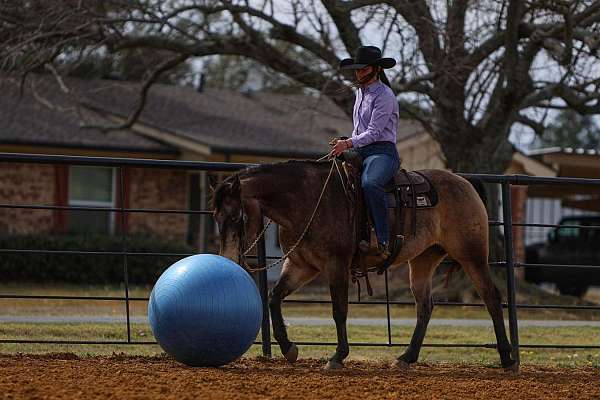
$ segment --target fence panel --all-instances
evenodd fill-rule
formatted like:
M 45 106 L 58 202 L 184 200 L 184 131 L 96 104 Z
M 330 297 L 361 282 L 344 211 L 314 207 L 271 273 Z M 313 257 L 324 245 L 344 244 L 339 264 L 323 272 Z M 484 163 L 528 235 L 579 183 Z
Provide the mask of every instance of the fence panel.
M 516 283 L 514 269 L 533 266 L 543 268 L 557 268 L 565 265 L 519 263 L 514 261 L 513 227 L 555 227 L 559 225 L 513 223 L 511 207 L 511 185 L 600 185 L 600 179 L 558 178 L 469 174 L 462 176 L 477 178 L 487 183 L 500 184 L 503 208 L 501 221 L 490 220 L 490 226 L 502 226 L 504 230 L 504 260 L 490 262 L 491 267 L 506 268 L 508 301 L 502 305 L 508 309 L 510 338 L 515 359 L 519 360 L 519 348 L 552 348 L 556 349 L 575 348 L 600 348 L 600 345 L 557 344 L 551 345 L 531 343 L 519 344 L 517 309 L 600 310 L 600 306 L 538 304 L 516 304 Z M 112 158 L 60 156 L 4 153 L 0 153 L 0 162 L 98 166 L 118 168 L 119 200 L 117 207 L 83 207 L 25 204 L 0 204 L 0 209 L 20 209 L 61 211 L 68 210 L 103 212 L 115 212 L 120 220 L 121 227 L 126 225 L 126 214 L 137 213 L 168 214 L 194 214 L 211 215 L 209 210 L 137 208 L 126 207 L 126 182 L 124 169 L 129 167 L 231 172 L 250 166 L 245 164 Z M 149 340 L 132 340 L 130 306 L 132 302 L 148 301 L 147 297 L 130 296 L 129 272 L 128 265 L 130 257 L 136 256 L 170 257 L 184 257 L 190 255 L 186 253 L 142 252 L 129 251 L 126 229 L 121 229 L 121 251 L 92 251 L 0 248 L 0 254 L 86 255 L 90 257 L 117 256 L 122 258 L 124 290 L 123 296 L 61 296 L 26 294 L 0 294 L 0 299 L 24 299 L 114 301 L 123 302 L 125 307 L 127 336 L 125 341 L 113 340 L 100 341 L 88 340 L 57 340 L 3 339 L 0 343 L 77 344 L 83 345 L 100 344 L 122 344 L 126 345 L 153 344 L 157 343 Z M 385 300 L 350 301 L 349 303 L 370 306 L 386 306 L 387 341 L 380 343 L 353 342 L 351 346 L 404 346 L 408 344 L 392 342 L 390 307 L 396 305 L 414 305 L 412 301 L 390 301 L 387 270 L 385 274 Z M 261 341 L 263 355 L 271 357 L 271 342 L 268 300 L 268 285 L 266 272 L 262 270 L 257 279 L 260 293 L 263 300 L 263 317 Z M 278 257 L 266 255 L 264 237 L 257 245 L 257 254 L 251 257 L 263 268 L 267 261 Z M 423 344 L 427 347 L 472 347 L 495 348 L 495 344 L 446 343 L 442 344 Z M 435 302 L 434 305 L 483 307 L 483 303 Z M 285 303 L 330 304 L 330 300 L 286 300 Z M 336 345 L 329 342 L 297 342 L 301 345 Z M 575 226 L 586 229 L 600 229 L 600 226 Z M 587 265 L 580 267 L 595 268 L 599 266 Z

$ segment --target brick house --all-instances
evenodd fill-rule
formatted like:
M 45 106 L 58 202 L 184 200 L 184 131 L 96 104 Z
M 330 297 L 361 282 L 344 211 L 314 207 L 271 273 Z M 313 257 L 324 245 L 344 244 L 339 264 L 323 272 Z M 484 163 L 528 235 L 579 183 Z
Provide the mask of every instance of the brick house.
M 328 139 L 351 131 L 352 126 L 347 116 L 327 99 L 308 96 L 259 93 L 246 94 L 223 90 L 205 90 L 157 84 L 150 90 L 146 105 L 137 123 L 128 129 L 105 132 L 98 129 L 82 129 L 80 124 L 113 125 L 124 121 L 137 100 L 139 84 L 113 81 L 66 79 L 67 94 L 52 76 L 34 74 L 28 81 L 20 97 L 18 82 L 10 77 L 0 80 L 0 87 L 4 95 L 0 97 L 0 152 L 164 159 L 245 162 L 267 162 L 293 158 L 316 158 L 326 153 Z M 0 162 L 0 204 L 113 207 L 120 207 L 123 196 L 125 208 L 194 209 L 206 209 L 208 195 L 208 175 L 201 171 L 194 171 L 124 168 L 122 176 L 125 190 L 121 197 L 121 174 L 115 168 L 37 164 L 24 164 Z M 213 228 L 206 216 L 178 214 L 127 213 L 124 220 L 109 212 L 14 209 L 0 207 L 0 233 L 11 234 L 72 232 L 84 233 L 89 232 L 116 233 L 123 229 L 130 233 L 147 233 L 169 240 L 185 241 L 203 251 Z M 274 248 L 275 236 L 271 231 L 270 236 Z M 74 98 L 83 106 L 77 107 Z

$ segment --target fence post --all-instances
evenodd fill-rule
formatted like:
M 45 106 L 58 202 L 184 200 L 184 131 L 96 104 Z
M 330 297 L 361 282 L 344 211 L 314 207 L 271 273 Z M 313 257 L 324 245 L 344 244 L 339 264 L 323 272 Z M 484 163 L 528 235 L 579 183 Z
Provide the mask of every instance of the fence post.
M 504 244 L 507 278 L 507 297 L 510 335 L 512 347 L 512 354 L 515 361 L 520 364 L 518 329 L 516 301 L 516 287 L 514 269 L 513 251 L 512 218 L 512 203 L 509 183 L 504 182 L 502 185 L 502 202 L 503 216 L 504 238 Z
M 390 307 L 389 291 L 388 278 L 388 272 L 386 268 L 384 272 L 385 285 L 386 307 L 387 330 L 388 336 L 388 346 L 392 346 L 391 322 Z
M 263 318 L 261 326 L 263 356 L 270 358 L 271 356 L 270 318 L 268 302 L 268 288 L 267 271 L 264 269 L 258 272 L 258 284 L 263 306 Z M 257 244 L 257 260 L 259 268 L 266 268 L 266 252 L 264 234 Z M 262 215 L 261 215 L 258 232 L 262 232 L 264 228 Z
M 125 203 L 125 176 L 122 165 L 118 167 L 119 175 L 120 214 L 121 228 L 120 226 L 121 233 L 123 257 L 123 265 L 124 277 L 126 312 L 127 336 L 127 342 L 131 344 L 131 334 L 130 311 L 129 289 L 128 274 L 128 252 L 127 239 L 126 224 Z

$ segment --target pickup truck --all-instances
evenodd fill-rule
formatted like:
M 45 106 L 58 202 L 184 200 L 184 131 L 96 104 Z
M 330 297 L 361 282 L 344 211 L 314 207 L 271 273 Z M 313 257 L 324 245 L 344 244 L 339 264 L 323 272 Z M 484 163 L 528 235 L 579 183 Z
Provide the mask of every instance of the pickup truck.
M 566 225 L 553 228 L 549 233 L 545 242 L 533 244 L 526 247 L 526 264 L 548 264 L 565 265 L 561 267 L 545 267 L 525 266 L 525 280 L 534 283 L 554 283 L 561 294 L 579 297 L 583 297 L 591 285 L 600 285 L 600 268 L 587 268 L 577 267 L 577 265 L 591 265 L 600 266 L 600 228 L 581 228 L 576 226 L 600 226 L 600 216 L 581 216 L 563 217 L 558 225 Z

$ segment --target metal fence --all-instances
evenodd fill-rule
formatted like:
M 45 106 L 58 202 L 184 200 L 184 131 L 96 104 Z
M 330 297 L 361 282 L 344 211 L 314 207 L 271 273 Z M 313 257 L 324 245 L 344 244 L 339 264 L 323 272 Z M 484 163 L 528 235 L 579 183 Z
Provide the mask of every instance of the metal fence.
M 487 183 L 501 185 L 502 220 L 489 220 L 490 226 L 502 226 L 504 233 L 504 260 L 490 262 L 490 267 L 506 269 L 507 302 L 502 304 L 508 313 L 510 340 L 513 347 L 513 355 L 518 361 L 520 348 L 552 348 L 556 349 L 573 348 L 600 349 L 600 345 L 519 343 L 517 309 L 539 309 L 600 310 L 600 306 L 589 306 L 541 304 L 516 304 L 515 269 L 531 266 L 546 268 L 566 267 L 561 265 L 516 263 L 513 257 L 513 227 L 558 227 L 558 225 L 513 223 L 511 208 L 511 185 L 600 185 L 600 179 L 558 178 L 548 178 L 513 175 L 493 175 L 465 174 L 466 177 L 476 177 Z M 121 219 L 121 223 L 125 226 L 125 214 L 133 213 L 212 214 L 209 210 L 163 209 L 145 208 L 126 208 L 124 198 L 125 189 L 124 168 L 149 168 L 230 172 L 246 168 L 247 164 L 115 158 L 0 153 L 0 162 L 116 167 L 119 177 L 120 208 L 21 204 L 0 204 L 0 208 L 13 209 L 71 210 L 105 212 L 115 212 Z M 136 253 L 128 251 L 126 238 L 128 233 L 122 228 L 122 251 L 105 252 L 101 251 L 69 251 L 37 249 L 0 249 L 0 254 L 11 253 L 56 255 L 61 254 L 84 254 L 89 256 L 116 255 L 122 257 L 124 296 L 71 296 L 29 295 L 1 293 L 0 299 L 26 299 L 116 301 L 123 302 L 125 307 L 127 335 L 126 340 L 109 341 L 77 340 L 1 339 L 0 343 L 18 343 L 92 345 L 139 345 L 156 344 L 155 341 L 131 340 L 130 302 L 148 301 L 148 297 L 131 297 L 128 276 L 128 256 L 146 256 L 183 257 L 191 254 L 157 253 Z M 386 306 L 388 341 L 379 343 L 351 342 L 349 346 L 381 346 L 388 347 L 407 346 L 408 343 L 392 342 L 390 307 L 397 305 L 414 305 L 411 301 L 390 301 L 387 272 L 385 278 L 385 300 L 349 301 L 350 304 Z M 263 301 L 262 340 L 255 344 L 261 344 L 264 356 L 271 356 L 271 346 L 276 343 L 271 341 L 268 302 L 268 285 L 266 271 L 261 271 L 256 278 Z M 486 344 L 455 343 L 426 344 L 425 347 L 471 347 L 496 348 L 496 343 Z M 266 265 L 267 259 L 272 258 L 266 254 L 264 240 L 257 244 L 256 260 L 259 267 Z M 484 307 L 484 303 L 434 302 L 439 306 L 455 306 Z M 330 304 L 329 300 L 286 300 L 287 303 Z M 337 345 L 330 342 L 295 342 L 300 345 Z M 575 226 L 568 226 L 584 229 L 600 229 L 600 226 Z M 591 268 L 600 268 L 597 266 L 588 265 L 576 267 Z

